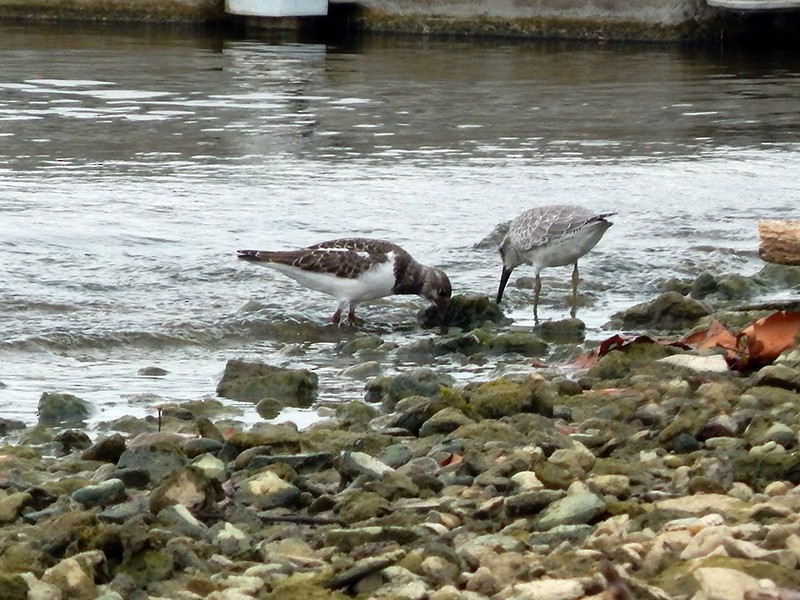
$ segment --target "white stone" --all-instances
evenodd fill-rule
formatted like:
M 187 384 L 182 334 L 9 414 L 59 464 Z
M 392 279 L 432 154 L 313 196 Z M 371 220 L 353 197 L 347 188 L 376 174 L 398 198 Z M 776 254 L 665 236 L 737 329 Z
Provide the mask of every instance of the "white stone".
M 521 491 L 532 491 L 544 488 L 544 486 L 533 471 L 521 471 L 511 476 L 510 479 L 517 487 Z
M 660 362 L 688 369 L 695 372 L 701 372 L 724 373 L 728 372 L 729 368 L 724 358 L 721 354 L 717 354 L 705 356 L 700 356 L 689 354 L 677 354 L 660 359 L 656 362 Z
M 575 600 L 579 598 L 583 598 L 585 594 L 583 585 L 579 581 L 571 579 L 546 579 L 525 583 L 515 584 L 507 591 L 510 593 L 503 592 L 497 596 L 506 600 Z
M 697 581 L 706 600 L 744 600 L 746 593 L 758 591 L 759 587 L 758 580 L 742 572 L 732 569 L 713 567 L 703 567 L 694 571 L 693 575 Z

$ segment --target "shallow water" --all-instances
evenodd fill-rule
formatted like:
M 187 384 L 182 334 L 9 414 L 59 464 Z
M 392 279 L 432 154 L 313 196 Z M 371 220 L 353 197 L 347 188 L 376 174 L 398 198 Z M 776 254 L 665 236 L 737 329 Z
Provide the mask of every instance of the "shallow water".
M 129 31 L 1 25 L 0 34 L 0 274 L 0 408 L 2 416 L 36 422 L 36 402 L 43 391 L 70 391 L 96 403 L 96 422 L 127 414 L 152 414 L 159 403 L 212 397 L 227 358 L 244 357 L 318 371 L 323 402 L 363 397 L 363 383 L 340 373 L 358 359 L 335 354 L 336 342 L 353 334 L 324 326 L 336 302 L 269 271 L 235 261 L 236 248 L 289 248 L 349 234 L 388 238 L 403 245 L 422 262 L 445 268 L 457 292 L 495 293 L 501 264 L 493 246 L 479 243 L 501 222 L 534 205 L 571 201 L 618 214 L 603 240 L 580 264 L 587 304 L 578 314 L 595 338 L 612 313 L 656 295 L 659 284 L 671 277 L 693 277 L 705 271 L 753 274 L 759 270 L 757 221 L 761 218 L 798 218 L 797 175 L 800 170 L 800 57 L 787 54 L 683 49 L 678 47 L 368 38 L 346 45 L 267 39 L 234 39 L 176 31 Z M 397 297 L 358 308 L 368 328 L 401 345 L 433 334 L 417 327 L 414 312 L 426 303 L 414 297 Z M 541 316 L 548 320 L 565 317 L 570 268 L 545 270 Z M 503 303 L 518 327 L 532 325 L 531 292 L 511 286 Z M 495 365 L 452 365 L 450 371 L 461 381 L 487 376 Z M 136 372 L 150 365 L 167 369 L 165 378 L 141 377 Z M 283 416 L 307 423 L 315 414 L 295 410 Z M 242 418 L 255 418 L 252 406 L 243 406 Z

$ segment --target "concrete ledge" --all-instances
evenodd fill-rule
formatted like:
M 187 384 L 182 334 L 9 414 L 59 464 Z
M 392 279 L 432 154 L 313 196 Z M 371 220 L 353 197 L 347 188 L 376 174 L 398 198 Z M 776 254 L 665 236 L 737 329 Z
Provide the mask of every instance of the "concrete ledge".
M 225 19 L 224 0 L 0 0 L 0 18 L 19 20 L 61 20 L 108 21 L 177 22 L 210 22 Z

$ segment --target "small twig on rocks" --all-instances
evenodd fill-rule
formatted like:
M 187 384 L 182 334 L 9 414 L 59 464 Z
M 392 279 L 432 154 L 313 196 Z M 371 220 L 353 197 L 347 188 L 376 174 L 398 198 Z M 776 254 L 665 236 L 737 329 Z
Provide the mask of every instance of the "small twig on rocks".
M 271 522 L 286 522 L 300 524 L 325 525 L 336 525 L 343 526 L 344 522 L 339 519 L 327 517 L 308 515 L 273 514 L 265 512 L 259 512 L 258 517 L 264 521 Z

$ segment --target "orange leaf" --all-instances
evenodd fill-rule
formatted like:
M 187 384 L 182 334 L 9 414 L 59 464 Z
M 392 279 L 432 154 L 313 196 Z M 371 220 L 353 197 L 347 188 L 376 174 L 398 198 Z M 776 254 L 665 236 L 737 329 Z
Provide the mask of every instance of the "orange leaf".
M 463 458 L 460 454 L 452 453 L 439 462 L 440 467 L 444 467 L 453 464 L 457 464 L 463 462 Z
M 744 330 L 742 334 L 747 339 L 747 350 L 751 357 L 762 364 L 767 364 L 772 362 L 785 350 L 795 347 L 797 335 L 800 330 L 800 312 L 779 311 L 756 321 Z
M 698 349 L 706 349 L 718 347 L 729 348 L 736 348 L 737 336 L 714 318 L 708 328 L 708 329 L 696 332 L 685 337 L 682 341 L 689 346 Z

